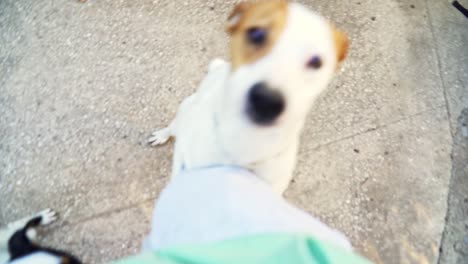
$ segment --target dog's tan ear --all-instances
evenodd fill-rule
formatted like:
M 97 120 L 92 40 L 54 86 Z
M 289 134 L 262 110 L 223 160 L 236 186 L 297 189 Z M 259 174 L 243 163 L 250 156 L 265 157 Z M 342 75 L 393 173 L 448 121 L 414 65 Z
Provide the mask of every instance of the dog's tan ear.
M 338 62 L 342 62 L 346 56 L 348 50 L 349 44 L 348 38 L 346 34 L 343 32 L 339 30 L 332 26 L 333 30 L 333 35 L 336 52 L 337 56 L 337 60 Z
M 236 31 L 236 30 L 240 24 L 243 15 L 247 8 L 249 4 L 248 2 L 241 2 L 236 5 L 228 17 L 226 25 L 226 32 L 230 34 L 231 34 Z

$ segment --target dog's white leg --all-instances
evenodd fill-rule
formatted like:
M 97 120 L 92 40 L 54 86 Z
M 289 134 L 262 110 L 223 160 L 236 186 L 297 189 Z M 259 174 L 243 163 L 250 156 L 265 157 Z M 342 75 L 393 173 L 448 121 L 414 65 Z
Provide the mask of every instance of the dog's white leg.
M 33 217 L 32 219 L 37 217 L 41 217 L 39 225 L 44 226 L 48 225 L 57 220 L 57 216 L 56 212 L 51 209 L 47 209 L 38 213 L 37 216 Z M 27 229 L 26 234 L 27 238 L 29 238 L 29 240 L 33 242 L 37 241 L 37 231 L 35 227 L 34 226 Z
M 28 222 L 32 219 L 36 218 L 37 217 L 41 217 L 40 225 L 44 226 L 56 221 L 57 217 L 57 216 L 56 212 L 51 209 L 46 209 L 32 216 L 21 219 L 11 223 L 7 225 L 4 229 L 0 230 L 0 247 L 4 244 L 8 243 L 7 242 L 14 233 L 19 230 L 25 227 Z M 34 237 L 34 234 L 30 233 L 32 234 L 30 235 Z
M 174 122 L 172 122 L 169 126 L 160 130 L 157 130 L 152 133 L 152 135 L 148 141 L 152 146 L 155 146 L 163 144 L 167 142 L 173 134 Z
M 25 225 L 32 219 L 37 217 L 41 217 L 41 220 L 40 225 L 44 226 L 49 224 L 57 220 L 57 215 L 55 211 L 49 208 L 42 211 L 32 216 L 21 219 L 9 224 L 8 229 L 18 230 L 19 229 L 24 228 Z
M 197 95 L 197 93 L 195 93 L 190 96 L 184 99 L 180 105 L 179 107 L 175 118 L 168 127 L 158 130 L 152 133 L 152 135 L 148 141 L 148 143 L 154 146 L 160 145 L 165 143 L 166 142 L 171 138 L 169 137 L 175 137 L 176 135 L 176 131 L 178 126 L 178 121 L 180 116 L 183 115 L 189 111 L 190 107 L 193 103 Z
M 40 225 L 45 226 L 50 224 L 51 223 L 56 221 L 57 219 L 57 213 L 53 210 L 49 208 L 49 209 L 44 210 L 36 215 L 41 217 L 41 221 Z
M 51 209 L 46 209 L 29 217 L 24 218 L 8 224 L 8 229 L 18 230 L 19 229 L 24 228 L 28 221 L 32 219 L 37 217 L 41 217 L 41 225 L 47 225 L 53 222 L 57 219 L 56 214 L 56 212 Z
M 172 169 L 171 176 L 175 176 L 178 175 L 183 168 L 184 164 L 183 157 L 180 149 L 176 146 L 174 150 L 174 153 L 172 163 Z
M 283 195 L 293 177 L 293 174 L 296 163 L 297 151 L 297 141 L 296 143 L 292 143 L 292 145 L 282 153 L 261 163 L 257 164 L 253 169 L 254 173 L 259 177 L 266 181 L 272 188 L 277 194 Z
M 55 211 L 49 208 L 35 214 L 35 215 L 18 220 L 8 225 L 8 229 L 12 229 L 17 230 L 22 228 L 32 219 L 37 217 L 41 217 L 40 225 L 45 226 L 57 220 L 57 215 Z
M 267 182 L 270 185 L 274 192 L 280 195 L 283 195 L 290 183 L 293 177 L 293 170 L 288 169 L 284 167 L 278 168 L 279 161 L 275 163 L 269 165 L 263 164 L 259 167 L 258 167 L 253 170 L 256 175 Z
M 176 125 L 177 121 L 177 116 L 184 115 L 184 113 L 190 112 L 190 107 L 196 99 L 195 99 L 199 93 L 202 97 L 206 92 L 210 92 L 212 90 L 217 90 L 215 86 L 216 83 L 225 79 L 225 75 L 229 72 L 229 63 L 223 60 L 218 58 L 211 61 L 208 68 L 208 72 L 202 81 L 197 90 L 197 92 L 186 98 L 180 105 L 176 117 L 168 127 L 158 130 L 152 133 L 152 135 L 148 141 L 152 146 L 155 146 L 163 144 L 168 141 L 170 137 L 175 136 Z
M 278 176 L 282 177 L 284 177 L 279 179 L 272 184 L 272 187 L 275 192 L 281 195 L 285 194 L 284 193 L 287 189 L 293 177 L 292 172 L 287 172 L 287 174 L 281 175 Z

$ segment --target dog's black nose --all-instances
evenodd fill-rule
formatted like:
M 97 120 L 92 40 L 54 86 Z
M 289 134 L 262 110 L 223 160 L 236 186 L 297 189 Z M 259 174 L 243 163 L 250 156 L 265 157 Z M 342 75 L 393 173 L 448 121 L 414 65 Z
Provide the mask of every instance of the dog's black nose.
M 253 122 L 263 125 L 267 125 L 271 123 L 284 111 L 285 105 L 285 101 L 283 95 L 279 92 L 272 89 L 266 84 L 261 82 L 252 86 L 248 94 L 247 113 Z

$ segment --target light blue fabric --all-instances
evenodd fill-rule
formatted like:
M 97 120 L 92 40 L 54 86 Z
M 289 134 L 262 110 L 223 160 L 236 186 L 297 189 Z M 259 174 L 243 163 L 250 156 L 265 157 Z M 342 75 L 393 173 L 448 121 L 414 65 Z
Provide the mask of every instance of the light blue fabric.
M 197 170 L 185 171 L 173 177 L 161 194 L 156 203 L 153 215 L 152 229 L 144 244 L 144 249 L 153 251 L 164 248 L 215 242 L 240 237 L 269 233 L 304 234 L 336 245 L 344 249 L 351 250 L 351 246 L 346 237 L 339 232 L 330 228 L 314 217 L 290 204 L 282 197 L 273 192 L 270 186 L 248 171 L 233 167 L 214 167 Z
M 138 256 L 115 262 L 115 264 L 152 264 L 156 263 L 165 264 L 180 264 L 184 263 L 197 264 L 326 264 L 333 264 L 337 263 L 350 264 L 366 264 L 370 262 L 354 253 L 329 243 L 317 240 L 307 236 L 299 235 L 277 234 L 269 234 L 265 235 L 250 236 L 219 242 L 202 245 L 198 245 L 186 246 L 160 250 L 153 252 L 147 252 Z

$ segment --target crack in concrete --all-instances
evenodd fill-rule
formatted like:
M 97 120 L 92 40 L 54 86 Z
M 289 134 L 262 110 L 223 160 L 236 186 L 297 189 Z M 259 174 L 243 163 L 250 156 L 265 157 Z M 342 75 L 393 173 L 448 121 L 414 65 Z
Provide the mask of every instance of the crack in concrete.
M 99 218 L 106 217 L 120 213 L 126 211 L 136 208 L 142 205 L 150 202 L 154 202 L 157 198 L 158 197 L 152 197 L 139 202 L 133 203 L 126 206 L 110 210 L 104 211 L 94 215 L 87 217 L 82 218 L 75 221 L 65 221 L 59 224 L 55 225 L 53 231 L 50 233 L 59 232 L 60 232 L 59 229 L 66 227 L 72 227 L 83 224 L 87 222 L 89 222 Z
M 428 5 L 428 0 L 425 1 L 428 16 L 428 20 L 429 26 L 432 36 L 434 42 L 435 50 L 436 65 L 438 70 L 438 75 L 440 83 L 440 85 L 443 89 L 443 93 L 445 104 L 446 109 L 449 120 L 448 124 L 452 138 L 454 138 L 454 134 L 452 125 L 450 121 L 452 119 L 450 111 L 450 107 L 448 98 L 448 94 L 447 89 L 445 84 L 445 80 L 443 76 L 443 73 L 441 65 L 440 52 L 440 48 L 438 44 L 437 39 L 434 28 L 433 19 L 433 17 L 431 13 L 431 10 Z
M 458 119 L 457 131 L 454 138 L 452 153 L 451 157 L 452 161 L 452 167 L 450 181 L 449 193 L 447 199 L 447 210 L 445 220 L 445 225 L 439 248 L 439 255 L 437 261 L 438 264 L 447 263 L 468 263 L 468 167 L 467 163 L 468 157 L 468 140 L 463 134 L 463 129 L 468 125 L 468 108 L 465 108 L 461 113 Z
M 301 155 L 303 154 L 307 154 L 313 151 L 315 151 L 323 147 L 327 146 L 347 140 L 353 138 L 357 136 L 363 135 L 368 133 L 374 131 L 387 127 L 412 118 L 420 116 L 429 112 L 431 112 L 437 110 L 441 108 L 445 108 L 445 105 L 440 105 L 435 107 L 434 107 L 414 114 L 405 116 L 397 120 L 373 127 L 367 129 L 350 135 L 318 145 L 312 148 L 300 153 Z

